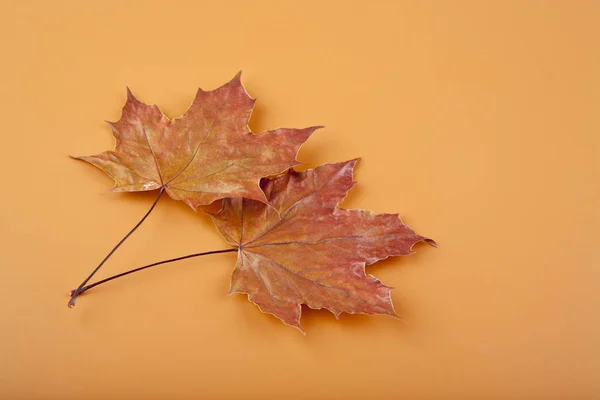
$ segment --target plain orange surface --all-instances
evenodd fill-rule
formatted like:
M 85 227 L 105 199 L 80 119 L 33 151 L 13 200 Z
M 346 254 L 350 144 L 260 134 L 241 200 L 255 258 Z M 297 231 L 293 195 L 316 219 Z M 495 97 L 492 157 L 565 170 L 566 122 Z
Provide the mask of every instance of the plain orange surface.
M 2 193 L 0 291 L 0 399 L 321 399 L 600 399 L 600 230 L 600 94 L 600 4 L 596 1 L 253 1 L 193 1 L 188 2 L 54 1 L 4 2 L 0 18 L 2 131 L 0 141 Z M 226 296 L 236 254 L 224 254 L 172 264 L 116 281 L 82 296 L 74 310 L 67 309 L 68 294 L 150 207 L 154 194 L 105 194 L 113 182 L 95 168 L 69 159 L 66 154 L 91 154 L 112 148 L 113 140 L 104 120 L 118 120 L 128 84 L 141 100 L 159 105 L 173 118 L 185 110 L 199 86 L 211 90 L 229 79 L 242 67 L 245 87 L 259 101 L 250 126 L 256 132 L 269 128 L 326 125 L 301 149 L 300 160 L 310 166 L 361 156 L 356 187 L 343 205 L 383 212 L 400 212 L 406 222 L 441 245 L 438 250 L 419 244 L 416 255 L 384 261 L 367 270 L 394 287 L 393 300 L 405 323 L 390 318 L 343 315 L 339 322 L 327 311 L 306 311 L 302 319 L 308 337 L 262 313 L 243 296 Z M 99 278 L 161 259 L 227 246 L 207 217 L 165 198 L 152 216 L 106 265 Z

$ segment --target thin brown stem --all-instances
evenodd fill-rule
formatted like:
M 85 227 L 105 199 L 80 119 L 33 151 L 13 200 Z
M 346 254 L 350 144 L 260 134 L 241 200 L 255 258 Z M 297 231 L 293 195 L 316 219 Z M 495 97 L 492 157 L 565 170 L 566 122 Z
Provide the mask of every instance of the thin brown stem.
M 155 266 L 187 259 L 207 255 L 223 253 L 234 252 L 238 250 L 237 248 L 232 248 L 230 249 L 219 250 L 197 253 L 179 257 L 161 261 L 137 268 L 109 277 L 94 283 L 83 287 L 79 289 L 79 294 L 82 294 L 90 289 L 102 284 L 127 275 L 147 269 Z M 71 295 L 74 295 L 75 290 L 71 291 Z
M 81 283 L 77 289 L 73 290 L 68 305 L 72 309 L 75 305 L 76 299 L 82 290 L 89 281 L 100 269 L 105 263 L 116 251 L 120 247 L 138 228 L 146 219 L 151 213 L 157 204 L 164 192 L 164 185 L 160 190 L 156 199 L 153 204 L 149 210 L 144 216 L 117 244 L 82 283 Z

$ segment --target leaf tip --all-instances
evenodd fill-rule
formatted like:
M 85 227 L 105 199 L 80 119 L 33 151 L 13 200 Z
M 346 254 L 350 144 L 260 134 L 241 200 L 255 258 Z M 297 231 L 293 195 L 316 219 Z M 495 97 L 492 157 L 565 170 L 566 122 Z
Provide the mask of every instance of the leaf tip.
M 285 321 L 279 317 L 277 316 L 275 316 L 279 319 L 286 325 L 291 327 L 294 328 L 299 331 L 302 335 L 307 336 L 307 334 L 300 324 L 299 321 L 297 322 L 290 323 Z
M 423 238 L 422 240 L 432 246 L 436 248 L 440 247 L 439 246 L 433 239 L 427 238 Z
M 233 84 L 239 87 L 243 90 L 244 93 L 250 101 L 253 106 L 256 102 L 256 98 L 255 98 L 249 94 L 247 90 L 243 84 L 241 80 L 241 78 L 243 70 L 241 68 L 236 74 L 226 85 L 229 85 Z
M 189 199 L 183 199 L 184 203 L 190 207 L 193 211 L 197 213 L 199 204 L 193 202 Z
M 406 323 L 406 321 L 401 317 L 397 314 L 393 314 L 395 315 L 389 315 L 389 316 L 402 323 Z
M 326 128 L 325 127 L 321 125 L 316 125 L 318 126 L 311 126 L 307 128 L 302 129 L 300 132 L 304 132 L 305 138 L 303 143 L 302 144 L 318 130 L 324 128 Z
M 84 161 L 89 162 L 86 158 L 88 157 L 84 156 L 74 156 L 69 154 L 68 157 L 74 160 L 80 161 Z
M 227 85 L 232 84 L 238 85 L 242 87 L 246 93 L 248 93 L 247 92 L 243 86 L 241 79 L 243 70 L 241 68 L 235 75 L 227 84 Z
M 390 294 L 388 308 L 384 310 L 386 311 L 381 312 L 381 314 L 388 316 L 397 320 L 403 321 L 402 319 L 397 313 L 394 307 L 391 297 L 391 292 Z
M 439 247 L 435 240 L 427 238 L 428 237 L 423 236 L 419 236 L 419 240 L 416 241 L 413 245 L 413 246 L 418 243 L 420 242 L 424 242 L 431 246 L 437 248 Z M 411 249 L 412 251 L 412 246 Z
M 127 98 L 128 101 L 135 101 L 137 100 L 133 94 L 129 86 L 126 86 Z
M 342 164 L 342 167 L 348 166 L 349 165 L 353 176 L 354 175 L 356 166 L 360 160 L 360 157 L 359 157 L 343 162 L 339 163 Z M 357 182 L 353 177 L 353 184 L 356 184 Z
M 357 158 L 351 159 L 350 160 L 333 163 L 330 165 L 335 166 L 336 166 L 341 169 L 342 169 L 347 166 L 349 166 L 353 171 L 358 161 L 359 163 L 360 159 L 358 156 Z

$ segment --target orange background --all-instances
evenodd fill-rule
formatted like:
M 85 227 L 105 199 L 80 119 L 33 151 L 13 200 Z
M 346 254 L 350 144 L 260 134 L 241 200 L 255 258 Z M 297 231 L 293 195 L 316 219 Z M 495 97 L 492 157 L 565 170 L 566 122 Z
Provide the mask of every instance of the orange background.
M 330 398 L 351 399 L 587 399 L 600 398 L 600 259 L 598 252 L 600 213 L 600 118 L 600 3 L 593 1 L 327 1 L 53 2 L 4 2 L 0 19 L 2 132 L 0 136 L 2 195 L 0 238 L 2 245 L 1 286 L 0 399 Z M 393 300 L 405 323 L 390 318 L 343 315 L 339 322 L 327 311 L 306 311 L 302 319 L 308 337 L 262 313 L 242 295 L 226 297 L 235 254 L 221 254 L 164 266 L 110 283 L 81 297 L 75 310 L 67 309 L 68 294 L 148 209 L 156 194 L 105 194 L 113 182 L 95 168 L 69 159 L 66 154 L 93 154 L 113 147 L 113 138 L 103 120 L 118 120 L 128 84 L 141 100 L 160 105 L 169 116 L 180 116 L 200 86 L 209 90 L 229 80 L 242 67 L 245 87 L 259 101 L 250 126 L 256 133 L 268 128 L 325 125 L 301 150 L 300 160 L 310 166 L 362 156 L 357 172 L 358 185 L 344 203 L 346 207 L 398 213 L 419 232 L 438 240 L 439 250 L 419 244 L 416 255 L 384 261 L 367 270 L 394 287 Z M 206 216 L 194 213 L 184 204 L 163 198 L 153 215 L 97 275 L 102 277 L 165 258 L 227 247 Z

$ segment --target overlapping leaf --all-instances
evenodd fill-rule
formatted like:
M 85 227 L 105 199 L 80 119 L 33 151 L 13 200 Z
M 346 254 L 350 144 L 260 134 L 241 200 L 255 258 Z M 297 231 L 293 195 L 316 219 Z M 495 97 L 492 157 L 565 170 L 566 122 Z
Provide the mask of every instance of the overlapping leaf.
M 433 241 L 417 234 L 400 220 L 396 214 L 375 214 L 369 211 L 340 209 L 337 205 L 355 183 L 352 176 L 356 159 L 343 163 L 329 164 L 304 172 L 289 171 L 281 176 L 263 180 L 262 186 L 270 205 L 247 199 L 225 199 L 221 210 L 212 216 L 217 227 L 229 243 L 239 248 L 237 263 L 232 277 L 230 293 L 245 293 L 263 312 L 273 314 L 287 324 L 300 329 L 301 303 L 316 309 L 327 308 L 337 317 L 343 312 L 395 315 L 390 295 L 390 288 L 372 276 L 365 274 L 365 265 L 388 257 L 410 254 L 415 243 L 425 241 L 435 245 Z
M 173 199 L 182 200 L 194 209 L 225 197 L 237 198 L 242 197 L 265 202 L 264 195 L 259 186 L 260 178 L 277 174 L 296 164 L 296 155 L 300 147 L 317 127 L 302 129 L 278 129 L 254 135 L 247 126 L 255 100 L 248 95 L 242 85 L 239 73 L 228 83 L 212 91 L 199 90 L 192 104 L 182 117 L 171 120 L 155 105 L 148 105 L 136 99 L 129 90 L 126 103 L 119 121 L 110 124 L 116 141 L 116 149 L 92 156 L 74 157 L 93 164 L 115 180 L 114 191 L 123 192 L 147 191 L 163 188 Z

